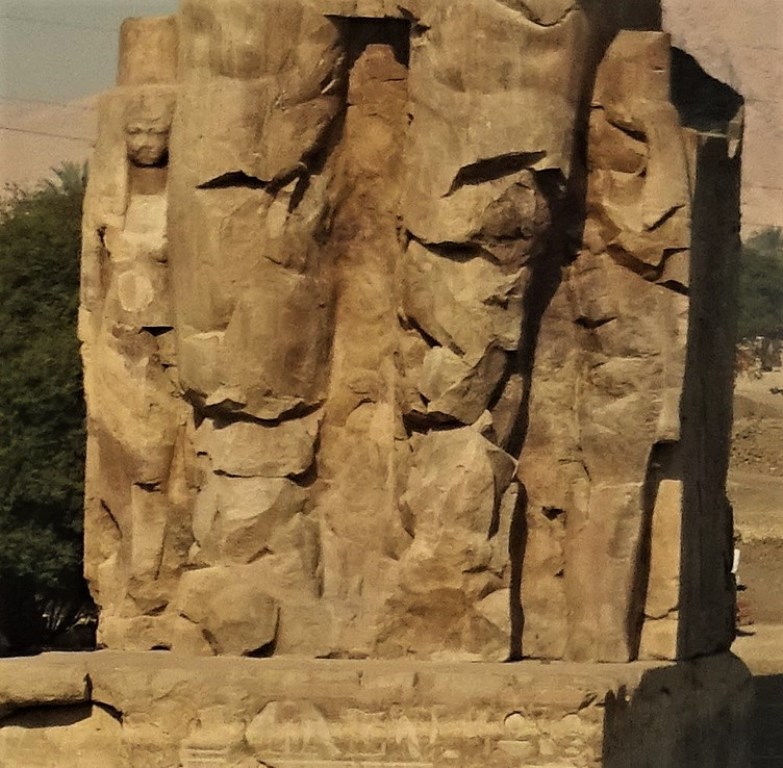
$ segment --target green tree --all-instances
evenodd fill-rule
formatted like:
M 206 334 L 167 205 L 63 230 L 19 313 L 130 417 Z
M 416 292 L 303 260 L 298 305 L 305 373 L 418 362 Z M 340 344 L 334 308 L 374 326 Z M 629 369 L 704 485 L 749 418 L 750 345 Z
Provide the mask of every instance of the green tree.
M 84 443 L 84 404 L 76 328 L 79 285 L 80 222 L 85 182 L 83 169 L 68 164 L 56 171 L 56 178 L 30 190 L 12 189 L 0 205 L 0 426 L 0 631 L 13 649 L 46 643 L 54 612 L 62 617 L 85 603 L 86 592 L 82 575 L 82 526 Z
M 750 238 L 744 247 L 740 264 L 739 289 L 739 311 L 738 334 L 740 339 L 761 336 L 783 336 L 783 229 L 769 228 Z

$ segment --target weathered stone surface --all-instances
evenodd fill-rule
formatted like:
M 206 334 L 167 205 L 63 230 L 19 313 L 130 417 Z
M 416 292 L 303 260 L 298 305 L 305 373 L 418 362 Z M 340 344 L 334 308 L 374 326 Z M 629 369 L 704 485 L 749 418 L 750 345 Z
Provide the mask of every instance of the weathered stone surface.
M 415 237 L 430 243 L 465 242 L 482 234 L 506 236 L 517 233 L 494 233 L 487 218 L 493 205 L 505 196 L 510 204 L 536 205 L 533 194 L 515 200 L 512 194 L 516 183 L 529 184 L 536 176 L 529 171 L 556 170 L 569 177 L 574 136 L 574 122 L 588 72 L 577 60 L 590 52 L 590 34 L 586 33 L 584 13 L 566 4 L 573 13 L 561 12 L 550 3 L 556 22 L 546 26 L 531 23 L 524 4 L 496 3 L 489 6 L 477 0 L 463 3 L 456 14 L 448 2 L 432 2 L 423 14 L 412 45 L 410 83 L 411 119 L 405 158 L 409 169 L 403 205 L 406 226 Z M 521 216 L 523 229 L 535 228 L 535 220 L 529 216 Z M 463 42 L 473 40 L 472 56 L 463 55 Z
M 29 659 L 8 659 L 3 661 L 3 672 L 0 678 L 0 717 L 4 717 L 15 711 L 33 706 L 44 707 L 55 705 L 88 703 L 90 695 L 86 664 L 83 659 L 73 662 L 66 657 L 53 657 L 47 665 L 47 675 L 29 675 Z
M 177 37 L 176 20 L 172 15 L 159 17 L 126 19 L 120 30 L 120 45 L 118 79 L 119 85 L 143 85 L 171 82 L 177 77 Z
M 0 723 L 0 753 L 3 757 L 3 765 L 9 768 L 42 768 L 53 765 L 64 766 L 70 765 L 88 768 L 117 768 L 128 765 L 121 739 L 122 725 L 111 713 L 102 707 L 93 705 L 78 705 L 46 707 L 36 701 L 34 708 L 22 714 L 9 716 Z
M 673 480 L 662 480 L 658 487 L 652 513 L 651 545 L 648 586 L 644 610 L 645 620 L 640 643 L 640 655 L 644 658 L 671 658 L 677 649 L 677 614 L 680 592 L 680 577 L 679 558 L 671 556 L 679 550 L 681 538 L 682 482 Z
M 518 347 L 522 320 L 522 297 L 524 290 L 524 274 L 522 270 L 509 274 L 477 253 L 464 259 L 450 258 L 448 253 L 438 254 L 414 241 L 409 246 L 403 265 L 402 309 L 410 319 L 439 345 L 450 348 L 470 363 L 477 364 L 493 343 L 500 349 L 511 351 Z
M 321 404 L 326 394 L 331 347 L 333 298 L 326 261 L 317 258 L 317 238 L 327 212 L 323 184 L 308 184 L 312 164 L 340 107 L 342 56 L 335 24 L 304 3 L 220 4 L 195 0 L 183 3 L 180 12 L 180 85 L 170 153 L 179 159 L 171 164 L 169 234 L 172 249 L 173 293 L 183 389 L 190 399 L 208 408 L 270 420 Z
M 215 654 L 261 654 L 274 643 L 278 618 L 278 607 L 272 599 L 263 593 L 263 581 L 257 581 L 251 578 L 248 569 L 242 570 L 217 567 L 190 571 L 183 575 L 177 598 L 176 608 L 180 615 L 200 627 Z
M 236 421 L 221 424 L 209 419 L 205 420 L 196 431 L 194 443 L 196 452 L 207 456 L 212 472 L 232 477 L 245 478 L 259 477 L 270 478 L 292 477 L 304 474 L 312 465 L 320 420 L 320 413 L 305 418 L 284 422 L 276 426 L 260 423 Z
M 303 512 L 307 495 L 298 485 L 284 478 L 237 478 L 218 475 L 210 478 L 201 489 L 194 509 L 193 530 L 199 559 L 209 562 L 225 560 L 232 562 L 249 562 L 275 549 L 281 533 L 294 517 Z
M 156 87 L 143 86 L 135 93 L 131 93 L 126 105 L 125 116 L 125 128 L 128 156 L 132 163 L 139 166 L 154 166 L 165 163 L 176 98 L 176 89 L 169 84 Z
M 413 541 L 400 559 L 399 586 L 386 604 L 380 634 L 381 652 L 407 656 L 413 649 L 436 656 L 458 655 L 464 651 L 478 658 L 489 653 L 501 658 L 508 648 L 509 622 L 506 610 L 499 618 L 481 607 L 495 592 L 502 591 L 505 607 L 509 605 L 508 528 L 514 508 L 515 487 L 511 493 L 512 503 L 503 503 L 516 465 L 512 458 L 472 429 L 463 428 L 448 433 L 434 432 L 421 439 L 411 459 L 407 489 L 401 500 L 405 514 L 406 528 Z
M 708 362 L 693 346 L 694 308 L 710 295 L 729 301 L 732 257 L 716 259 L 713 288 L 695 280 L 690 247 L 700 247 L 689 223 L 701 203 L 700 138 L 681 124 L 669 100 L 668 42 L 660 33 L 620 33 L 598 69 L 590 120 L 586 225 L 583 250 L 566 270 L 543 317 L 533 369 L 529 427 L 518 470 L 529 494 L 527 547 L 523 567 L 523 603 L 526 609 L 525 648 L 534 655 L 623 660 L 641 654 L 660 658 L 685 653 L 676 640 L 680 585 L 680 518 L 705 520 L 713 510 L 681 487 L 692 488 L 687 469 L 697 464 L 687 432 L 699 419 L 687 406 L 690 378 Z M 726 648 L 732 639 L 726 606 L 732 599 L 723 561 L 693 563 L 700 583 L 710 582 L 725 604 L 712 618 Z M 725 138 L 721 150 L 730 187 L 737 179 Z M 718 464 L 707 485 L 723 495 L 726 482 Z M 725 242 L 736 242 L 736 208 L 733 221 L 723 221 Z M 730 315 L 713 318 L 717 337 L 732 322 Z M 714 374 L 716 388 L 726 385 L 730 375 L 722 368 Z M 718 397 L 711 406 L 717 414 L 723 407 Z M 670 269 L 671 258 L 683 261 Z
M 92 685 L 85 702 L 75 705 L 64 698 L 55 709 L 28 698 L 29 707 L 0 720 L 0 753 L 7 768 L 33 768 L 105 765 L 118 768 L 212 765 L 237 767 L 308 761 L 323 765 L 371 761 L 378 765 L 470 765 L 584 768 L 639 766 L 662 768 L 746 768 L 748 764 L 746 725 L 751 711 L 752 681 L 744 665 L 730 654 L 683 664 L 580 665 L 530 662 L 508 665 L 401 661 L 374 662 L 267 659 L 189 659 L 169 654 L 100 653 L 70 656 L 67 663 L 87 671 Z M 13 677 L 14 683 L 4 688 L 0 705 L 22 700 L 26 684 L 38 689 L 63 663 L 58 655 L 26 660 L 28 681 Z M 6 669 L 15 662 L 0 661 L 0 679 L 6 679 Z
M 426 413 L 441 416 L 447 420 L 455 420 L 467 425 L 474 424 L 485 411 L 506 367 L 506 354 L 497 346 L 490 346 L 473 367 L 446 347 L 435 347 L 429 350 L 423 361 L 420 381 L 418 388 L 426 402 Z
M 729 297 L 735 216 L 730 193 L 708 200 L 705 185 L 718 168 L 736 174 L 733 141 L 684 127 L 670 92 L 669 40 L 661 32 L 616 32 L 655 27 L 654 3 L 495 2 L 451 2 L 182 0 L 177 18 L 126 23 L 118 88 L 105 99 L 85 214 L 81 324 L 89 415 L 86 572 L 101 610 L 100 641 L 112 648 L 166 648 L 192 654 L 296 654 L 336 657 L 408 656 L 497 661 L 524 656 L 610 661 L 699 655 L 728 648 L 732 594 L 722 559 L 730 551 L 723 500 L 725 366 L 707 381 L 702 373 L 726 346 L 729 310 L 710 333 L 704 318 L 706 297 Z M 703 222 L 720 209 L 725 244 L 710 267 Z M 321 723 L 309 708 L 298 714 L 317 733 Z M 507 755 L 526 761 L 528 747 L 513 743 Z M 710 531 L 709 509 L 720 509 L 720 525 Z M 288 718 L 280 707 L 267 711 L 270 722 Z
M 85 204 L 80 335 L 85 366 L 85 388 L 88 404 L 88 464 L 86 479 L 86 571 L 97 601 L 105 608 L 101 631 L 108 637 L 133 637 L 126 632 L 136 616 L 147 617 L 145 627 L 159 622 L 183 566 L 192 540 L 186 513 L 190 494 L 184 456 L 190 447 L 185 431 L 188 414 L 178 394 L 176 355 L 173 343 L 173 313 L 169 298 L 166 174 L 168 136 L 176 95 L 175 78 L 176 38 L 173 20 L 167 18 L 125 23 L 118 90 L 106 97 L 101 106 L 102 129 L 91 168 L 93 178 Z M 169 642 L 159 631 L 154 644 Z

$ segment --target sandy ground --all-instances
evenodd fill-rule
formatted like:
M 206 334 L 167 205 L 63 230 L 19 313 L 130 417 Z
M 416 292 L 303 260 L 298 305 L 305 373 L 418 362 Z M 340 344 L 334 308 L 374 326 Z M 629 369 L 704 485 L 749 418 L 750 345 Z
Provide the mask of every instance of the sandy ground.
M 740 536 L 740 553 L 739 582 L 746 587 L 738 596 L 742 611 L 752 623 L 742 627 L 743 634 L 732 647 L 757 675 L 783 674 L 783 395 L 770 390 L 783 387 L 783 371 L 766 372 L 758 379 L 739 376 L 735 388 L 734 419 L 732 458 L 729 479 L 729 495 L 734 508 L 735 526 Z M 775 706 L 783 705 L 783 681 L 781 683 Z
M 774 540 L 783 540 L 783 393 L 776 393 L 771 390 L 783 389 L 783 370 L 763 374 L 759 380 L 741 376 L 735 385 L 734 421 L 732 451 L 728 491 L 734 508 L 735 524 L 743 544 Z M 783 557 L 781 563 L 781 575 L 783 575 Z
M 752 768 L 783 768 L 783 394 L 769 391 L 783 386 L 783 371 L 762 373 L 759 379 L 740 376 L 735 385 L 733 440 L 728 492 L 734 508 L 735 527 L 740 536 L 739 582 L 746 588 L 737 594 L 741 614 L 750 623 L 744 623 L 732 649 L 748 666 L 753 674 L 756 697 L 752 719 Z

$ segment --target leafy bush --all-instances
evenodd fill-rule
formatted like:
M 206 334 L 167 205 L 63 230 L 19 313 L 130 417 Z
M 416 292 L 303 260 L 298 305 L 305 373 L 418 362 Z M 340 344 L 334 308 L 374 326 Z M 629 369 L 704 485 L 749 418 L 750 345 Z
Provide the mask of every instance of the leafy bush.
M 739 311 L 738 334 L 740 339 L 759 336 L 778 337 L 783 338 L 783 230 L 772 228 L 765 230 L 748 240 L 743 249 L 740 266 L 739 289 Z
M 67 164 L 57 171 L 57 179 L 30 190 L 12 189 L 0 205 L 0 447 L 0 631 L 14 650 L 47 642 L 47 613 L 51 616 L 53 602 L 60 606 L 58 616 L 75 612 L 87 598 L 82 573 L 82 526 L 84 443 L 84 406 L 76 327 L 79 285 L 80 222 L 85 180 L 82 168 Z M 73 610 L 61 610 L 65 604 L 74 606 Z

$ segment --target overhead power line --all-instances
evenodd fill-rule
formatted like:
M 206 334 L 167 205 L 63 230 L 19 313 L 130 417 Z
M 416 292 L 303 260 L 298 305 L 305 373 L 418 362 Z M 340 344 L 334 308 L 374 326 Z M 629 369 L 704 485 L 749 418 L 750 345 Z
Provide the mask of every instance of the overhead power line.
M 18 97 L 4 96 L 0 96 L 0 107 L 5 102 L 12 102 L 28 104 L 39 104 L 53 106 L 57 106 L 80 111 L 90 111 L 95 108 L 89 105 L 72 102 L 62 102 L 40 99 L 29 99 Z
M 62 28 L 85 30 L 114 32 L 118 32 L 118 27 L 104 27 L 100 26 L 76 24 L 67 22 L 14 15 L 0 14 L 0 20 L 18 21 L 26 23 Z
M 17 128 L 6 126 L 0 126 L 0 131 L 5 131 L 28 134 L 74 141 L 78 141 L 87 143 L 94 144 L 94 139 L 81 136 L 72 136 L 48 132 Z

